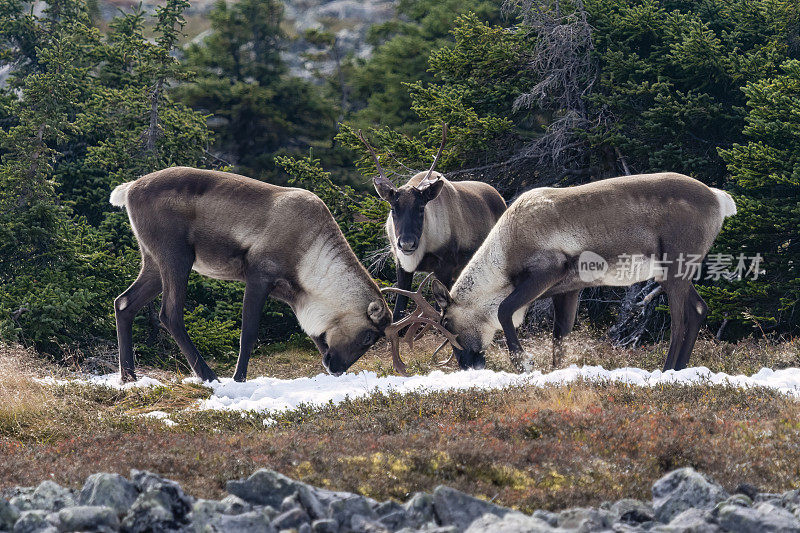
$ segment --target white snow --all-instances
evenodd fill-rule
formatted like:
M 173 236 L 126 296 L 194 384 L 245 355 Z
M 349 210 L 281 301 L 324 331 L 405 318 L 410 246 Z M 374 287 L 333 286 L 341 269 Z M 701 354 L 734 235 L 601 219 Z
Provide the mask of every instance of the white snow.
M 766 368 L 751 376 L 715 373 L 704 367 L 689 368 L 679 371 L 651 371 L 627 367 L 608 371 L 600 366 L 572 366 L 544 374 L 540 371 L 518 374 L 488 370 L 472 370 L 447 373 L 436 371 L 429 374 L 406 377 L 395 376 L 379 377 L 373 372 L 365 371 L 355 374 L 345 374 L 339 377 L 323 374 L 312 377 L 287 380 L 267 377 L 260 377 L 241 384 L 228 378 L 208 384 L 213 390 L 212 397 L 200 402 L 203 409 L 279 412 L 295 408 L 302 404 L 313 406 L 338 403 L 347 398 L 357 398 L 380 392 L 440 391 L 470 389 L 498 389 L 520 385 L 543 386 L 549 384 L 568 383 L 582 378 L 593 381 L 615 381 L 640 386 L 654 386 L 662 384 L 726 384 L 743 388 L 759 386 L 770 388 L 800 398 L 800 368 L 791 368 L 774 371 Z
M 158 380 L 145 376 L 138 377 L 138 381 L 123 383 L 118 372 L 113 374 L 99 375 L 86 374 L 82 377 L 75 379 L 57 379 L 52 377 L 38 378 L 34 380 L 40 383 L 51 385 L 65 385 L 74 384 L 104 386 L 116 389 L 125 390 L 140 387 L 152 387 L 163 386 L 164 384 Z
M 447 373 L 436 371 L 426 375 L 378 377 L 374 372 L 347 373 L 339 377 L 326 374 L 294 379 L 258 377 L 243 383 L 235 382 L 230 378 L 204 384 L 212 389 L 212 397 L 200 401 L 199 408 L 207 410 L 254 411 L 265 413 L 276 413 L 296 408 L 301 405 L 316 406 L 341 403 L 347 398 L 355 399 L 379 392 L 394 392 L 402 394 L 414 391 L 429 392 L 470 389 L 498 389 L 521 385 L 539 386 L 568 383 L 581 379 L 600 382 L 609 381 L 626 383 L 637 386 L 655 386 L 665 384 L 697 384 L 728 385 L 742 388 L 765 387 L 800 399 L 800 367 L 775 370 L 764 368 L 752 376 L 715 373 L 704 367 L 689 368 L 679 371 L 651 371 L 629 367 L 607 370 L 600 366 L 573 366 L 546 373 L 535 371 L 519 374 L 486 370 L 472 370 Z M 56 384 L 77 383 L 120 388 L 159 386 L 164 384 L 152 378 L 142 377 L 136 382 L 121 384 L 117 373 L 101 376 L 91 376 L 71 381 L 46 378 L 40 382 Z M 268 416 L 264 424 L 275 423 Z M 193 377 L 183 381 L 198 382 Z M 162 416 L 148 412 L 147 416 Z
M 169 413 L 162 411 L 157 410 L 141 414 L 140 416 L 147 418 L 151 418 L 155 419 L 160 420 L 169 427 L 177 425 L 177 423 L 171 419 Z

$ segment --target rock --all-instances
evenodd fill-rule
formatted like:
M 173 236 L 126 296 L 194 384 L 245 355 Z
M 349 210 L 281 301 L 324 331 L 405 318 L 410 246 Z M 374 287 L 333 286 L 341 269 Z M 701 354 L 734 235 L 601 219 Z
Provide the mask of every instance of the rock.
M 351 517 L 350 529 L 355 533 L 390 533 L 388 529 L 380 522 L 376 520 L 368 518 L 360 514 L 356 514 Z
M 119 474 L 107 473 L 96 473 L 88 477 L 79 496 L 79 504 L 86 506 L 104 506 L 112 508 L 121 517 L 126 513 L 138 496 L 139 492 L 135 485 Z
M 254 507 L 242 499 L 234 495 L 229 495 L 224 498 L 219 503 L 223 504 L 224 508 L 223 513 L 228 514 L 235 515 L 251 511 Z M 277 514 L 270 506 L 269 510 L 272 511 L 272 515 Z
M 272 520 L 272 526 L 279 531 L 281 530 L 297 528 L 302 524 L 310 522 L 310 518 L 304 510 L 298 506 L 295 508 L 282 513 Z
M 301 508 L 297 491 L 291 495 L 283 499 L 280 506 L 279 510 L 281 513 L 289 511 L 296 508 Z
M 732 504 L 723 506 L 718 510 L 717 519 L 722 528 L 733 533 L 742 533 L 756 531 L 767 533 L 777 532 L 786 533 L 800 533 L 800 520 L 787 510 L 769 503 L 761 503 L 753 507 L 744 507 Z
M 558 527 L 565 529 L 575 530 L 579 533 L 607 529 L 613 521 L 613 515 L 608 511 L 599 510 L 591 508 L 574 508 L 565 510 L 558 514 Z
M 433 522 L 429 522 L 425 524 L 418 528 L 412 528 L 406 527 L 394 533 L 416 533 L 420 532 L 429 533 L 458 533 L 459 530 L 454 526 L 440 526 Z
M 632 525 L 653 521 L 654 519 L 654 514 L 652 505 L 648 502 L 632 499 L 623 499 L 611 505 L 609 510 L 613 515 L 617 517 L 617 521 L 627 524 Z
M 41 483 L 30 493 L 26 494 L 22 494 L 11 499 L 10 503 L 16 507 L 21 511 L 28 510 L 35 510 L 58 511 L 62 508 L 77 505 L 72 490 L 65 488 L 50 480 L 46 480 Z
M 459 532 L 465 530 L 473 521 L 487 513 L 502 517 L 511 511 L 511 510 L 471 496 L 452 488 L 440 485 L 433 491 L 433 499 L 434 511 L 440 525 L 454 525 Z
M 19 510 L 13 505 L 4 499 L 0 499 L 0 531 L 10 531 L 19 518 Z
M 408 517 L 405 510 L 399 510 L 387 514 L 380 517 L 380 522 L 391 531 L 395 531 L 407 526 L 408 522 Z
M 545 533 L 557 531 L 549 524 L 543 520 L 512 511 L 501 517 L 490 513 L 485 514 L 472 522 L 464 533 Z
M 752 500 L 754 500 L 759 493 L 760 492 L 758 488 L 748 483 L 743 483 L 738 485 L 734 493 L 739 494 L 744 494 Z
M 667 523 L 680 513 L 690 508 L 705 510 L 713 509 L 716 504 L 729 496 L 721 486 L 707 478 L 690 467 L 686 467 L 671 472 L 657 481 L 652 487 L 653 499 L 653 506 L 656 519 L 663 523 Z
M 159 530 L 178 529 L 188 522 L 187 516 L 192 509 L 192 499 L 186 495 L 176 482 L 162 478 L 150 472 L 142 472 L 134 470 L 132 474 L 133 482 L 141 492 L 122 521 L 122 529 L 130 533 L 141 533 L 155 529 Z
M 57 533 L 58 530 L 52 522 L 48 521 L 48 511 L 44 510 L 28 510 L 20 513 L 20 515 L 12 530 L 13 533 Z
M 266 513 L 256 510 L 234 515 L 223 514 L 211 517 L 201 528 L 195 522 L 195 531 L 206 533 L 276 533 L 276 529 L 270 522 L 270 518 Z
M 339 525 L 337 521 L 333 519 L 329 519 L 319 519 L 314 521 L 311 525 L 311 529 L 313 533 L 339 533 Z
M 380 517 L 382 517 L 393 513 L 399 511 L 405 512 L 404 506 L 394 501 L 390 500 L 385 502 L 380 503 L 376 506 L 374 508 L 375 513 Z
M 309 487 L 305 485 L 300 485 L 298 488 L 297 495 L 302 508 L 306 511 L 312 520 L 326 518 L 327 516 L 326 507 L 320 500 L 315 492 Z
M 417 492 L 403 505 L 406 515 L 406 525 L 413 528 L 419 527 L 428 522 L 435 521 L 435 516 L 433 498 L 432 494 L 421 492 Z
M 550 525 L 550 526 L 557 527 L 558 523 L 558 515 L 559 514 L 544 510 L 535 510 L 531 516 L 540 520 L 542 520 Z
M 260 469 L 244 480 L 232 480 L 227 483 L 226 488 L 228 492 L 239 497 L 249 503 L 257 505 L 269 505 L 276 509 L 280 507 L 284 499 L 298 491 L 300 487 L 305 485 L 300 482 L 291 479 L 277 472 L 267 469 Z
M 304 523 L 297 529 L 298 533 L 312 533 L 311 527 L 309 523 Z
M 103 506 L 91 506 L 85 505 L 62 509 L 58 512 L 59 530 L 64 532 L 77 531 L 108 533 L 114 532 L 119 530 L 120 524 L 117 511 L 111 507 Z
M 717 504 L 717 508 L 720 508 L 725 505 L 736 505 L 742 507 L 749 507 L 753 505 L 752 499 L 746 495 L 741 493 L 737 493 Z
M 328 515 L 332 518 L 336 520 L 340 528 L 345 529 L 350 528 L 352 517 L 356 515 L 360 515 L 366 518 L 375 520 L 379 518 L 370 504 L 369 500 L 361 496 L 355 495 L 351 495 L 345 498 L 334 501 L 329 505 L 328 511 Z
M 668 525 L 658 525 L 649 531 L 656 533 L 717 533 L 722 531 L 719 526 L 708 521 L 711 517 L 708 511 L 697 509 L 687 509 L 673 518 L 673 519 Z

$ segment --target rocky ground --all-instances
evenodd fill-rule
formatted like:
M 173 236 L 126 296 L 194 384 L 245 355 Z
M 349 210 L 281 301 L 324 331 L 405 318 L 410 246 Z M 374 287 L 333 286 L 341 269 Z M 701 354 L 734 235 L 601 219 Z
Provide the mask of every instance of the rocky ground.
M 36 487 L 19 487 L 6 491 L 0 499 L 0 530 L 18 533 L 88 531 L 108 532 L 121 531 L 134 533 L 180 531 L 215 532 L 343 532 L 364 533 L 425 531 L 432 532 L 578 532 L 601 531 L 630 532 L 800 532 L 800 489 L 778 494 L 762 493 L 751 485 L 741 485 L 732 496 L 722 486 L 689 467 L 672 471 L 653 484 L 651 501 L 627 499 L 605 503 L 596 508 L 572 508 L 557 513 L 539 510 L 529 515 L 476 498 L 446 486 L 439 486 L 431 493 L 418 492 L 403 504 L 392 501 L 380 502 L 356 494 L 320 489 L 266 469 L 259 470 L 246 479 L 227 482 L 228 496 L 219 501 L 198 499 L 186 494 L 177 483 L 145 471 L 132 470 L 130 480 L 116 474 L 101 473 L 90 476 L 80 492 L 62 487 L 51 481 L 44 481 Z

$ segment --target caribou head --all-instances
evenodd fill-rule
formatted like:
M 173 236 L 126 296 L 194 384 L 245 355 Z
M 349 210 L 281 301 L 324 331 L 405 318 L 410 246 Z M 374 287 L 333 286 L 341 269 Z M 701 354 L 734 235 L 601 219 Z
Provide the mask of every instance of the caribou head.
M 375 152 L 359 131 L 358 136 L 372 155 L 379 174 L 373 181 L 376 190 L 380 197 L 389 203 L 391 207 L 391 214 L 396 240 L 394 244 L 397 250 L 403 254 L 410 255 L 414 253 L 420 245 L 423 232 L 423 226 L 426 205 L 437 197 L 443 188 L 445 181 L 440 173 L 434 171 L 436 165 L 445 145 L 447 134 L 447 125 L 443 124 L 442 139 L 439 149 L 429 170 L 416 175 L 406 184 L 397 188 L 385 174 Z

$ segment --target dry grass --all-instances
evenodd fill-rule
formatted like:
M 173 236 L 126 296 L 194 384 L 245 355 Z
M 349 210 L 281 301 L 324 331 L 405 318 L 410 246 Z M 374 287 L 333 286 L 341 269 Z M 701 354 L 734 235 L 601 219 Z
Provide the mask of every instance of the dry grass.
M 771 391 L 702 386 L 665 386 L 654 388 L 583 382 L 543 388 L 528 387 L 486 392 L 467 391 L 430 394 L 378 395 L 321 408 L 296 410 L 279 415 L 276 425 L 264 426 L 264 415 L 197 411 L 191 407 L 210 392 L 203 386 L 171 383 L 166 387 L 120 391 L 97 387 L 38 385 L 32 377 L 65 371 L 41 363 L 31 352 L 0 347 L 0 488 L 34 484 L 46 478 L 77 488 L 89 474 L 101 470 L 128 474 L 130 468 L 150 469 L 180 481 L 193 494 L 202 497 L 221 497 L 226 479 L 246 476 L 263 465 L 315 484 L 385 498 L 403 499 L 415 490 L 430 490 L 441 482 L 525 510 L 593 504 L 609 499 L 646 496 L 651 483 L 669 469 L 690 464 L 722 481 L 729 489 L 746 480 L 772 492 L 800 487 L 800 403 Z M 750 372 L 763 366 L 797 365 L 797 343 L 771 344 L 749 341 L 733 345 L 701 340 L 692 362 L 717 370 Z M 569 340 L 567 363 L 660 368 L 664 345 L 621 351 L 580 331 Z M 321 372 L 318 353 L 301 347 L 262 350 L 251 366 L 251 375 L 302 376 Z M 413 372 L 426 372 L 438 367 L 429 357 L 438 340 L 430 337 L 404 356 Z M 371 350 L 353 369 L 390 373 L 390 359 L 382 347 Z M 545 335 L 525 341 L 543 370 L 549 369 L 549 337 Z M 178 424 L 170 429 L 159 421 L 138 416 L 153 410 L 167 411 Z M 508 357 L 498 348 L 489 352 L 489 367 L 509 370 Z M 140 372 L 166 381 L 176 375 L 144 368 Z

